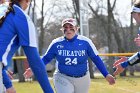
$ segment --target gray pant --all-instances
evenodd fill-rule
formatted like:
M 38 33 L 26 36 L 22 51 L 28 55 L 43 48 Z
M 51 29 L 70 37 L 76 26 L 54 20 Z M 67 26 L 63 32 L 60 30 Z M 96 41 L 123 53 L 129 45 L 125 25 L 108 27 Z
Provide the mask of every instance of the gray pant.
M 78 78 L 70 77 L 62 74 L 58 72 L 54 73 L 54 79 L 53 77 L 54 81 L 54 85 L 56 90 L 56 93 L 88 93 L 88 92 L 90 85 L 90 78 L 89 71 L 85 76 Z
M 0 93 L 6 93 L 4 89 L 3 83 L 2 70 L 3 66 L 1 61 L 0 63 Z

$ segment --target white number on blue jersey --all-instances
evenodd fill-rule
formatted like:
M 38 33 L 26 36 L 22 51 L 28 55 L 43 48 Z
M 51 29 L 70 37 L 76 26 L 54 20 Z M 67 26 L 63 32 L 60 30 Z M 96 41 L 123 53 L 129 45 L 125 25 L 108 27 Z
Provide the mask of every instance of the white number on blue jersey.
M 76 65 L 77 63 L 77 58 L 74 58 L 73 60 L 70 58 L 66 58 L 65 61 L 66 61 L 65 64 L 68 65 Z

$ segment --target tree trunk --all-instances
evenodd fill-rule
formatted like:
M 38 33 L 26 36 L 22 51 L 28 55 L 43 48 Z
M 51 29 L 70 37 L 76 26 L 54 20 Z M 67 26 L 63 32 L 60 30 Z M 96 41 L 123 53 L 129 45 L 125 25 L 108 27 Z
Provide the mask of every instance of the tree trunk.
M 24 65 L 23 60 L 16 60 L 17 68 L 18 72 L 19 82 L 25 82 L 25 78 L 24 78 L 23 74 L 25 70 L 24 69 Z
M 19 82 L 25 82 L 25 79 L 23 75 L 24 71 L 25 71 L 24 66 L 23 60 L 18 60 L 14 61 L 16 62 L 17 69 L 19 80 Z M 16 56 L 20 56 L 18 52 L 16 52 Z
M 89 58 L 88 63 L 89 61 L 89 66 L 90 78 L 93 79 L 94 77 L 94 72 L 93 67 L 93 63 Z
M 111 53 L 113 52 L 112 42 L 112 38 L 111 25 L 112 22 L 111 19 L 112 8 L 111 7 L 110 0 L 106 0 L 109 2 L 107 2 L 108 10 L 108 29 L 107 33 L 108 43 L 108 52 Z M 108 62 L 109 67 L 109 71 L 112 75 L 113 71 L 113 67 L 112 69 L 113 65 L 112 67 L 113 62 L 112 64 L 113 60 L 113 57 L 109 57 Z
M 42 49 L 43 51 L 44 41 L 44 34 L 45 36 L 44 32 L 45 34 L 44 29 L 44 24 L 43 26 L 44 20 L 44 0 L 42 0 L 42 4 L 41 15 L 41 20 L 40 29 L 39 42 L 39 52 L 41 56 L 43 52 Z

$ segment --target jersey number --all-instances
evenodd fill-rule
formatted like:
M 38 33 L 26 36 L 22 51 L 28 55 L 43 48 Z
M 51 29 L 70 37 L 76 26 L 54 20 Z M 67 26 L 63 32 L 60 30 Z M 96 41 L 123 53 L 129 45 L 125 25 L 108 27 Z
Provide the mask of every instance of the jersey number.
M 77 63 L 77 58 L 74 58 L 73 60 L 70 58 L 66 58 L 65 61 L 66 61 L 65 64 L 68 65 L 76 65 Z

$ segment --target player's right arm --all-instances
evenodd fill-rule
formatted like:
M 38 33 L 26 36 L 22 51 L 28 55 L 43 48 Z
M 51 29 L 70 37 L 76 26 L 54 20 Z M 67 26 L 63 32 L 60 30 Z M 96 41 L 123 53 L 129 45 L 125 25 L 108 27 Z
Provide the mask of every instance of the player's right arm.
M 140 52 L 135 53 L 133 56 L 132 56 L 127 59 L 129 60 L 125 59 L 127 60 L 123 60 L 123 58 L 122 58 L 118 60 L 114 63 L 114 67 L 116 70 L 115 69 L 114 75 L 118 75 L 118 74 L 122 73 L 127 66 L 132 66 L 138 63 L 140 63 Z
M 136 65 L 134 64 L 140 63 L 140 53 L 138 52 L 135 54 L 127 60 L 127 57 L 123 57 L 120 59 L 116 61 L 115 62 L 113 65 L 115 67 L 113 67 L 115 70 L 114 75 L 117 75 L 123 72 L 126 67 L 130 65 L 131 66 Z M 134 43 L 135 42 L 137 46 L 140 46 L 140 34 L 138 34 L 138 36 L 134 39 Z
M 49 63 L 54 57 L 55 59 L 55 56 L 56 52 L 55 54 L 56 50 L 55 46 L 54 42 L 55 44 L 54 39 L 49 46 L 45 54 L 42 58 L 43 61 L 45 65 Z

